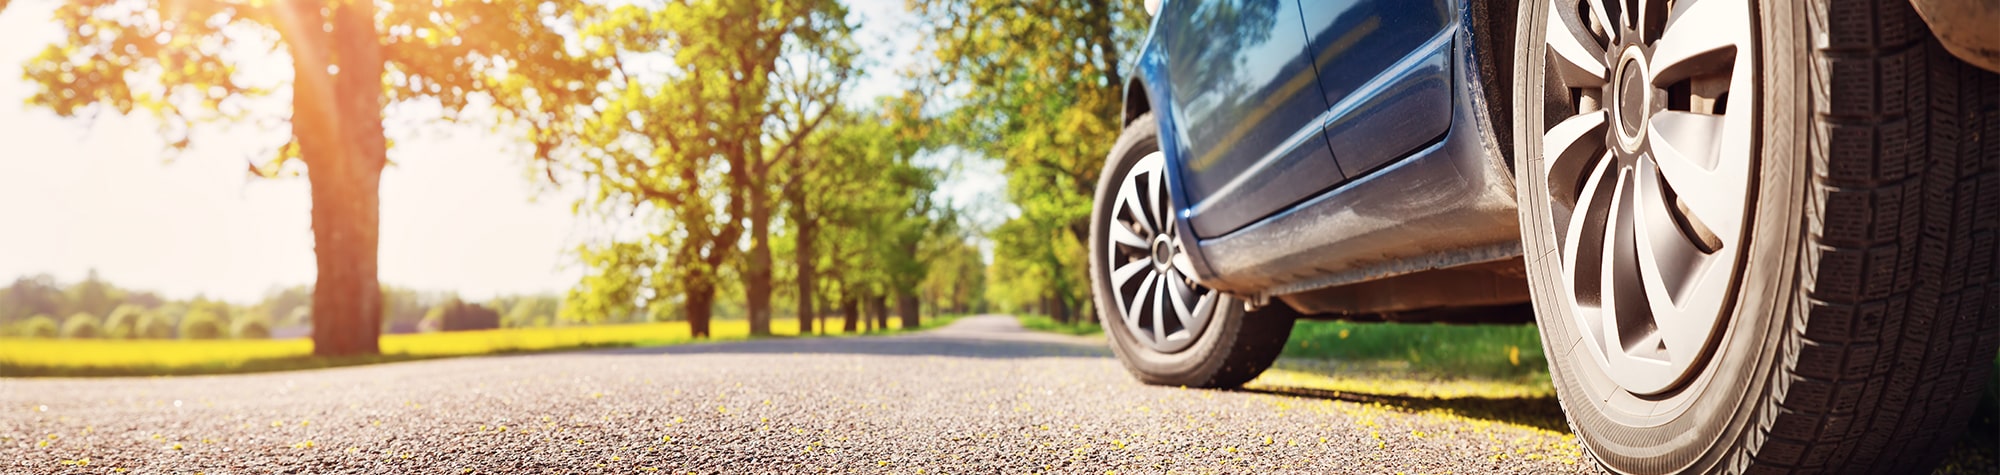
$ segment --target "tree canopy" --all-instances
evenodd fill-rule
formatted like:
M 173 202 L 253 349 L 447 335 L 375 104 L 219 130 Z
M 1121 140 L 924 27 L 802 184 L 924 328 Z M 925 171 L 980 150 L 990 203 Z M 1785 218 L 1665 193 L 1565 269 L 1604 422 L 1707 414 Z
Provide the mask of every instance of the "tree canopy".
M 911 0 L 912 8 L 923 17 L 930 60 L 922 78 L 951 93 L 942 121 L 957 145 L 1004 162 L 1008 199 L 1019 208 L 1019 214 L 992 232 L 996 266 L 1004 259 L 1021 279 L 995 279 L 994 284 L 1034 286 L 1009 293 L 1017 303 L 1028 294 L 1052 301 L 1049 311 L 1062 320 L 1087 300 L 1087 287 L 1081 265 L 1092 196 L 1104 158 L 1123 127 L 1119 121 L 1127 60 L 1144 30 L 1145 16 L 1138 0 Z
M 580 250 L 589 274 L 571 293 L 565 316 L 616 315 L 644 311 L 657 316 L 678 308 L 698 335 L 705 335 L 718 291 L 736 280 L 742 281 L 752 334 L 770 334 L 774 265 L 770 244 L 788 174 L 804 174 L 803 148 L 834 112 L 854 73 L 856 49 L 846 7 L 835 1 L 768 2 L 749 0 L 705 0 L 616 7 L 581 29 L 582 42 L 599 45 L 591 54 L 606 59 L 613 73 L 590 86 L 603 95 L 576 120 L 552 131 L 566 146 L 544 151 L 583 177 L 592 194 L 581 206 L 605 215 L 637 216 L 645 220 L 643 237 L 596 244 Z

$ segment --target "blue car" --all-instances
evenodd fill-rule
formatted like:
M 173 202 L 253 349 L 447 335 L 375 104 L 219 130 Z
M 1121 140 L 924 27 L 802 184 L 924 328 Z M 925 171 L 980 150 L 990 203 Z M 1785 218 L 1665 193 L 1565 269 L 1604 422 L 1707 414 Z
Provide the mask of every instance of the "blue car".
M 1117 356 L 1139 380 L 1157 385 L 1240 386 L 1271 366 L 1297 318 L 1403 322 L 1535 322 L 1560 400 L 1577 438 L 1602 468 L 1617 473 L 1904 472 L 1935 466 L 1977 408 L 2000 343 L 2000 78 L 2000 10 L 1980 0 L 1148 0 L 1152 25 L 1125 90 L 1124 124 L 1096 188 L 1089 246 L 1094 303 Z

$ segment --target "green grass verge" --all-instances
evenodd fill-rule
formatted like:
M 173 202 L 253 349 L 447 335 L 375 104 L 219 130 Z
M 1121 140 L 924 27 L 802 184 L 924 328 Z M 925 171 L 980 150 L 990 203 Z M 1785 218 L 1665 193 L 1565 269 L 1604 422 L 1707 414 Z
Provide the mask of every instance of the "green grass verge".
M 1422 373 L 1442 378 L 1475 377 L 1487 379 L 1523 379 L 1547 383 L 1547 365 L 1540 346 L 1536 329 L 1532 324 L 1502 325 L 1473 325 L 1362 323 L 1335 321 L 1301 320 L 1295 324 L 1282 356 L 1290 360 L 1329 361 L 1353 371 L 1364 370 L 1379 373 Z M 1028 330 L 1074 335 L 1100 335 L 1103 331 L 1094 319 L 1063 324 L 1043 315 L 1019 314 L 1014 317 Z M 1314 364 L 1317 369 L 1329 369 L 1327 364 Z
M 651 347 L 707 341 L 749 340 L 748 322 L 741 320 L 712 321 L 709 340 L 694 339 L 686 322 L 677 322 L 546 328 L 522 328 L 422 334 L 384 335 L 379 341 L 382 355 L 348 357 L 312 356 L 310 339 L 262 340 L 128 340 L 0 339 L 0 377 L 92 377 L 201 375 L 313 369 L 440 358 L 627 347 Z M 771 326 L 775 337 L 798 337 L 797 320 L 777 319 Z M 938 327 L 955 320 L 956 316 L 926 318 L 918 330 Z M 865 334 L 881 335 L 905 332 L 893 317 L 888 331 Z M 858 336 L 831 332 L 827 337 Z M 837 320 L 827 322 L 838 328 Z
M 1398 369 L 1448 378 L 1465 377 L 1492 379 L 1512 379 L 1547 380 L 1547 362 L 1540 345 L 1536 328 L 1530 324 L 1502 325 L 1469 325 L 1372 323 L 1302 320 L 1296 323 L 1282 356 L 1291 359 L 1332 360 L 1377 371 Z
M 1082 319 L 1067 324 L 1058 322 L 1049 317 L 1040 315 L 1023 315 L 1014 316 L 1025 329 L 1046 332 L 1070 335 L 1091 336 L 1102 334 L 1102 329 L 1094 319 Z

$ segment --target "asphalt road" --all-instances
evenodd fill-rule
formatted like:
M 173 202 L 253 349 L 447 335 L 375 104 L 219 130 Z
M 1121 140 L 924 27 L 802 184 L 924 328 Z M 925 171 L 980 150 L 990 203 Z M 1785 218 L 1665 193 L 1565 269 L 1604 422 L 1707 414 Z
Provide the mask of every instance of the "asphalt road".
M 1138 385 L 1103 349 L 1101 340 L 1024 332 L 1009 317 L 970 317 L 938 330 L 905 336 L 767 340 L 642 349 L 451 359 L 308 371 L 208 377 L 0 380 L 0 473 L 873 473 L 1563 473 L 1589 471 L 1567 436 L 1541 425 L 1445 400 L 1417 400 L 1284 388 L 1249 391 L 1199 390 Z M 1526 401 L 1546 414 L 1552 401 Z

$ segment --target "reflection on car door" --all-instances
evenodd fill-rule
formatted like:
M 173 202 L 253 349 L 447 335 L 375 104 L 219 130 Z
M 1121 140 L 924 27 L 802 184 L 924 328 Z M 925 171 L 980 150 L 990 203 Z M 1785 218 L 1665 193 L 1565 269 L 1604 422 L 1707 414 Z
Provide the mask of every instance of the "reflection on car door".
M 1445 135 L 1451 120 L 1450 57 L 1454 11 L 1445 0 L 1309 0 L 1301 2 L 1302 16 L 1311 41 L 1311 53 L 1326 103 L 1332 105 L 1325 135 L 1342 169 L 1351 177 L 1359 177 Z
M 1172 110 L 1185 193 L 1192 208 L 1189 218 L 1198 237 L 1214 237 L 1262 218 L 1340 182 L 1344 178 L 1321 131 L 1328 105 L 1306 54 L 1308 39 L 1296 0 L 1168 1 L 1158 20 L 1166 53 Z

